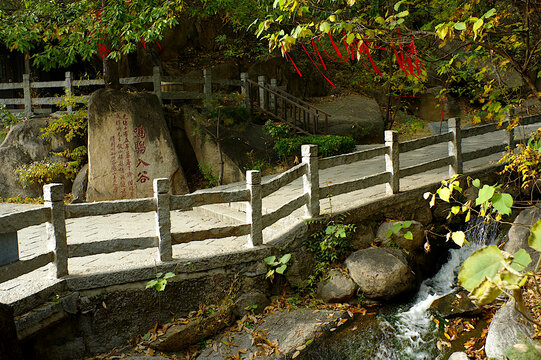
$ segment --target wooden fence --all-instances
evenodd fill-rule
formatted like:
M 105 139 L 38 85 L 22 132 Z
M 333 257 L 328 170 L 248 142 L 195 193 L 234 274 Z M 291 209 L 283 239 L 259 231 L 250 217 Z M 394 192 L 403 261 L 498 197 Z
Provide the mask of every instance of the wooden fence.
M 235 190 L 207 190 L 185 195 L 168 195 L 169 184 L 167 179 L 154 179 L 154 198 L 135 199 L 64 205 L 63 200 L 64 191 L 62 184 L 49 184 L 44 187 L 45 205 L 41 208 L 0 216 L 0 228 L 3 233 L 15 232 L 26 227 L 46 223 L 50 251 L 28 260 L 20 260 L 0 267 L 0 283 L 16 278 L 52 262 L 53 277 L 61 278 L 68 275 L 68 258 L 148 248 L 157 248 L 158 261 L 172 261 L 172 245 L 194 241 L 248 235 L 249 247 L 263 244 L 263 229 L 288 216 L 296 210 L 304 206 L 307 219 L 320 216 L 319 200 L 326 197 L 356 191 L 380 184 L 386 184 L 387 193 L 392 195 L 400 191 L 400 178 L 447 166 L 450 176 L 463 172 L 462 162 L 504 151 L 508 145 L 512 148 L 517 144 L 513 132 L 509 132 L 507 143 L 488 147 L 484 149 L 463 153 L 461 144 L 463 138 L 480 135 L 498 130 L 497 125 L 490 124 L 461 130 L 459 119 L 449 119 L 449 133 L 399 143 L 396 131 L 385 131 L 385 145 L 368 150 L 319 159 L 316 145 L 302 145 L 302 163 L 263 183 L 259 171 L 247 171 L 246 188 Z M 125 212 L 156 212 L 156 236 L 132 239 L 112 239 L 89 243 L 67 244 L 65 219 L 121 213 Z M 247 202 L 246 223 L 191 232 L 171 233 L 170 210 L 185 210 L 204 205 L 237 202 Z M 384 155 L 386 167 L 385 172 L 322 187 L 319 186 L 319 170 L 366 160 Z M 303 193 L 271 213 L 262 215 L 262 199 L 299 177 L 303 178 Z M 448 156 L 404 168 L 399 167 L 399 154 L 444 142 L 448 143 Z M 541 122 L 541 114 L 522 118 L 520 124 L 525 125 Z

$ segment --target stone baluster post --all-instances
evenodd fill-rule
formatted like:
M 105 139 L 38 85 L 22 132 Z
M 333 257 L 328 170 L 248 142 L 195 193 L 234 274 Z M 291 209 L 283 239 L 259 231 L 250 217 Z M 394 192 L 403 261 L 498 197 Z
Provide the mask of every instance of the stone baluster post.
M 65 72 L 65 83 L 64 88 L 65 86 L 65 92 L 66 96 L 72 97 L 73 95 L 72 80 L 72 76 L 71 72 L 67 71 L 69 72 Z M 73 109 L 72 105 L 68 105 L 67 107 L 67 111 L 70 115 L 71 114 L 73 113 Z
M 68 252 L 65 220 L 64 195 L 64 185 L 55 183 L 53 184 L 48 184 L 43 187 L 44 193 L 44 207 L 50 208 L 51 214 L 51 218 L 46 224 L 48 249 L 54 253 L 54 260 L 50 267 L 51 277 L 58 278 L 68 275 Z
M 264 110 L 268 110 L 267 96 L 265 89 L 266 78 L 263 74 L 262 76 L 258 76 L 259 92 L 259 103 L 260 107 Z
M 303 177 L 303 184 L 304 192 L 308 197 L 305 207 L 305 218 L 311 218 L 319 216 L 320 212 L 319 180 L 318 147 L 317 145 L 302 145 L 301 148 L 302 162 L 306 164 L 306 171 Z
M 389 149 L 385 155 L 385 160 L 386 170 L 390 175 L 390 179 L 386 186 L 386 193 L 390 195 L 391 194 L 395 194 L 399 192 L 399 150 L 398 133 L 395 131 L 386 130 L 384 134 L 385 140 L 385 146 Z
M 161 103 L 162 103 L 162 99 L 161 80 L 161 73 L 160 68 L 159 66 L 155 66 L 154 68 L 153 66 L 153 85 L 154 93 L 158 98 L 160 102 Z
M 30 117 L 32 114 L 31 91 L 30 76 L 30 74 L 23 74 L 23 88 L 24 100 L 25 116 Z
M 262 227 L 262 198 L 261 175 L 260 171 L 256 170 L 251 170 L 246 172 L 246 180 L 247 188 L 250 192 L 250 200 L 248 204 L 246 212 L 247 218 L 247 223 L 251 224 L 250 239 L 248 246 L 252 247 L 263 244 Z
M 462 148 L 461 123 L 460 118 L 450 118 L 448 121 L 448 126 L 451 137 L 448 143 L 448 154 L 453 158 L 451 163 L 449 166 L 449 177 L 459 174 L 463 173 Z
M 154 193 L 154 198 L 156 206 L 155 218 L 156 220 L 156 232 L 159 244 L 158 259 L 163 262 L 172 260 L 172 241 L 171 232 L 170 209 L 169 181 L 167 178 L 166 178 L 162 178 L 158 179 L 154 179 L 153 183 Z
M 269 93 L 269 104 L 270 110 L 272 110 L 274 114 L 277 114 L 277 102 L 276 95 L 273 93 Z M 277 79 L 271 79 L 270 81 L 270 85 L 271 89 L 275 91 L 278 89 L 277 84 Z
M 211 69 L 205 69 L 203 70 L 204 84 L 204 88 L 203 92 L 206 99 L 210 99 L 210 98 L 212 94 L 212 80 Z
M 513 150 L 514 149 L 516 144 L 515 139 L 515 132 L 514 128 L 507 131 L 507 141 L 509 149 L 509 150 Z M 510 107 L 509 112 L 507 118 L 508 118 L 509 124 L 511 124 L 515 115 L 515 109 Z
M 242 82 L 241 89 L 241 94 L 244 95 L 244 107 L 250 111 L 251 112 L 250 90 L 250 85 L 248 81 L 248 74 L 246 73 L 241 73 L 241 84 Z

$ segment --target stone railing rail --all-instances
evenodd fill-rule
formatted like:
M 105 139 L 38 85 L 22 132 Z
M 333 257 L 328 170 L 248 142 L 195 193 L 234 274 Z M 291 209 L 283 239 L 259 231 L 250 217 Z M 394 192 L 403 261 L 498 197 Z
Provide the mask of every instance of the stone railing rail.
M 235 86 L 239 87 L 242 93 L 248 93 L 246 80 L 248 74 L 242 73 L 239 80 L 213 78 L 210 69 L 203 69 L 203 77 L 182 77 L 162 76 L 161 72 L 159 67 L 153 67 L 153 76 L 144 76 L 121 78 L 120 85 L 131 85 L 149 83 L 153 84 L 153 92 L 158 96 L 160 100 L 180 100 L 201 99 L 212 96 L 213 85 L 231 86 Z M 80 87 L 97 86 L 105 86 L 104 79 L 88 79 L 74 80 L 71 72 L 65 72 L 65 80 L 53 81 L 35 82 L 30 80 L 30 75 L 24 73 L 22 82 L 10 83 L 0 83 L 0 90 L 23 90 L 23 97 L 0 98 L 0 104 L 17 106 L 24 105 L 24 111 L 25 115 L 29 116 L 35 112 L 43 112 L 44 109 L 38 109 L 32 107 L 35 105 L 58 105 L 61 101 L 60 96 L 52 97 L 37 97 L 33 96 L 31 89 L 46 89 L 63 88 L 65 94 L 74 94 L 74 88 Z M 184 84 L 202 84 L 202 92 L 194 91 L 168 90 Z M 74 96 L 74 102 L 81 103 L 90 97 L 87 95 Z M 72 112 L 71 105 L 67 110 Z M 18 109 L 8 109 L 15 112 Z
M 386 184 L 386 193 L 395 195 L 400 189 L 400 178 L 447 166 L 450 176 L 463 172 L 463 161 L 500 152 L 509 146 L 513 149 L 517 142 L 512 131 L 508 133 L 508 143 L 466 153 L 462 153 L 461 139 L 498 130 L 496 125 L 486 125 L 464 129 L 460 128 L 460 118 L 448 120 L 449 133 L 398 143 L 397 132 L 385 131 L 385 145 L 363 151 L 320 159 L 317 155 L 317 145 L 302 145 L 302 163 L 267 181 L 262 182 L 260 172 L 253 170 L 247 172 L 246 188 L 235 190 L 208 189 L 185 195 L 170 195 L 168 179 L 154 179 L 154 198 L 136 199 L 65 205 L 63 201 L 63 184 L 49 184 L 44 186 L 44 207 L 0 216 L 0 228 L 3 233 L 13 232 L 31 226 L 46 223 L 49 252 L 27 260 L 18 260 L 0 267 L 0 283 L 16 278 L 51 263 L 52 276 L 60 278 L 68 275 L 68 258 L 147 248 L 157 248 L 157 259 L 162 262 L 173 261 L 172 245 L 193 241 L 248 235 L 248 246 L 257 246 L 263 244 L 263 229 L 288 216 L 297 209 L 304 207 L 306 219 L 320 216 L 319 199 L 350 192 L 381 184 Z M 114 239 L 82 244 L 68 244 L 66 233 L 66 219 L 88 216 L 97 216 L 125 212 L 156 212 L 156 236 L 127 239 Z M 226 226 L 206 230 L 178 233 L 171 233 L 170 211 L 190 209 L 197 206 L 233 202 L 247 202 L 246 224 Z M 319 170 L 369 159 L 383 155 L 385 159 L 386 171 L 378 174 L 319 187 Z M 399 168 L 399 154 L 434 144 L 448 142 L 448 156 L 405 168 Z M 303 193 L 271 213 L 262 215 L 262 199 L 300 177 L 303 177 Z M 521 126 L 541 122 L 541 115 L 520 118 Z

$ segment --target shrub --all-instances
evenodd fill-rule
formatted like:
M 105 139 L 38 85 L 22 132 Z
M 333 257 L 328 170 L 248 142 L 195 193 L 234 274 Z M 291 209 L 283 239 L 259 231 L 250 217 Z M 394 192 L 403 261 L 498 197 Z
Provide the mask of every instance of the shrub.
M 280 157 L 288 157 L 292 155 L 300 154 L 300 147 L 304 144 L 311 144 L 318 145 L 318 155 L 324 157 L 342 154 L 352 152 L 355 148 L 355 142 L 352 138 L 348 137 L 332 135 L 313 135 L 307 136 L 280 139 L 276 141 L 274 148 Z

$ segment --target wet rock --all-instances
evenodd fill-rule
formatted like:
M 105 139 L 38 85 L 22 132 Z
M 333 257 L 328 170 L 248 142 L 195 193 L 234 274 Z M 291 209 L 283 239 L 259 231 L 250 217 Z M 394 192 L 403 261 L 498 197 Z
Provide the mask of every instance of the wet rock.
M 179 351 L 185 348 L 217 333 L 222 329 L 229 325 L 232 321 L 232 307 L 220 309 L 215 313 L 205 318 L 197 318 L 186 324 L 174 325 L 168 328 L 165 334 L 148 345 L 160 351 Z
M 270 304 L 270 300 L 265 294 L 258 292 L 254 292 L 252 293 L 247 293 L 240 296 L 235 302 L 234 312 L 235 316 L 240 317 L 244 316 L 246 314 L 251 313 L 258 314 L 263 312 L 266 307 Z
M 408 264 L 407 260 L 402 251 L 397 249 L 387 249 L 373 247 L 355 252 L 346 259 L 345 264 L 352 278 L 366 297 L 376 299 L 390 299 L 402 293 L 412 290 L 415 285 L 415 277 Z
M 429 309 L 430 310 L 439 316 L 445 318 L 449 318 L 459 316 L 469 317 L 474 316 L 480 313 L 481 309 L 469 299 L 467 290 L 457 289 L 450 293 L 434 300 Z
M 396 234 L 392 232 L 394 225 L 398 223 L 405 223 L 402 221 L 392 221 L 381 224 L 377 231 L 376 237 L 382 240 L 382 244 L 385 246 L 395 245 L 409 252 L 415 252 L 422 251 L 425 240 L 424 226 L 419 222 L 413 220 L 409 228 L 403 228 Z M 412 239 L 406 239 L 404 236 L 408 231 L 412 233 Z M 391 234 L 388 238 L 387 234 L 391 230 Z
M 529 227 L 530 227 L 541 219 L 541 208 L 535 207 L 531 207 L 531 208 L 523 210 L 517 217 L 508 233 L 509 241 L 504 245 L 504 250 L 512 254 L 523 248 L 528 252 L 532 259 L 530 267 L 536 265 L 540 254 L 528 245 L 528 239 L 530 235 Z
M 317 293 L 318 297 L 327 303 L 335 303 L 344 302 L 350 299 L 355 294 L 356 288 L 356 284 L 349 276 L 338 270 L 331 270 L 328 275 L 328 279 L 322 280 L 318 285 Z
M 489 359 L 504 360 L 508 349 L 518 343 L 528 341 L 534 333 L 534 328 L 532 324 L 524 319 L 525 318 L 514 309 L 515 303 L 512 299 L 496 312 L 490 324 L 486 338 L 485 349 L 486 354 Z
M 176 194 L 186 193 L 188 189 L 186 181 L 175 151 L 162 111 L 160 102 L 155 95 L 146 93 L 127 93 L 110 89 L 100 89 L 92 94 L 89 102 L 88 143 L 89 165 L 87 200 L 93 201 L 153 197 L 153 178 L 168 178 L 171 183 L 171 193 Z
M 466 353 L 462 352 L 455 352 L 447 359 L 450 360 L 469 360 L 469 358 Z
M 222 360 L 231 356 L 236 356 L 240 349 L 247 349 L 241 357 L 259 359 L 290 359 L 298 351 L 302 351 L 306 347 L 311 346 L 324 336 L 317 338 L 319 333 L 323 333 L 337 326 L 344 314 L 343 312 L 328 310 L 316 310 L 304 308 L 301 308 L 289 311 L 277 311 L 266 317 L 264 321 L 253 329 L 244 330 L 239 334 L 224 335 L 218 338 L 215 344 L 204 350 L 197 360 Z M 277 351 L 268 346 L 269 342 L 275 346 Z M 234 344 L 237 346 L 230 346 L 226 344 Z M 309 340 L 313 341 L 306 345 Z

